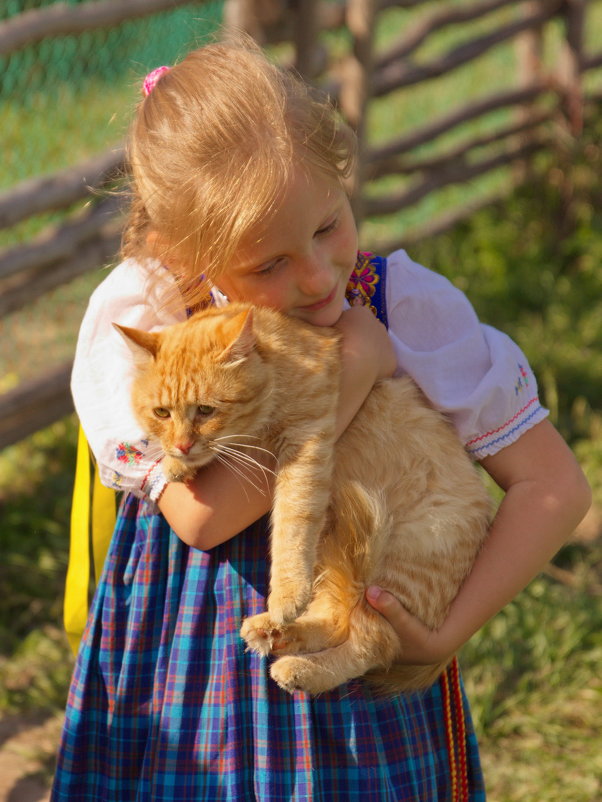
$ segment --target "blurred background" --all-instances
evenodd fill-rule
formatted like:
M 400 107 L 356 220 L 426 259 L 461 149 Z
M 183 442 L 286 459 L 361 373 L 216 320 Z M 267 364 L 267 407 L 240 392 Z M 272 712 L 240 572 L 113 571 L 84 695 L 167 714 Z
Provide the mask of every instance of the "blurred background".
M 116 262 L 123 211 L 118 189 L 122 180 L 122 146 L 143 76 L 155 66 L 172 63 L 226 25 L 246 29 L 277 59 L 328 91 L 358 133 L 361 147 L 354 202 L 361 225 L 361 247 L 384 254 L 404 246 L 414 259 L 446 275 L 469 296 L 483 320 L 508 332 L 522 346 L 535 370 L 545 405 L 580 459 L 594 490 L 593 511 L 550 566 L 464 648 L 461 660 L 479 736 L 491 802 L 591 802 L 602 798 L 602 383 L 602 3 L 597 0 L 380 0 L 230 0 L 208 3 L 173 0 L 0 0 L 0 801 L 23 802 L 47 799 L 72 662 L 62 624 L 62 601 L 69 546 L 69 522 L 77 430 L 67 385 L 77 330 L 90 293 Z

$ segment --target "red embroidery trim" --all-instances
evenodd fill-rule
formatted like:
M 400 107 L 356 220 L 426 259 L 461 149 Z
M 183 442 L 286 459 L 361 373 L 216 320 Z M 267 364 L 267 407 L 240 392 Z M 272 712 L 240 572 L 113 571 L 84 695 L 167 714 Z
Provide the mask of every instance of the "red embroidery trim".
M 532 404 L 538 401 L 538 397 L 537 396 L 533 398 L 520 410 L 510 419 L 497 429 L 490 431 L 483 435 L 473 439 L 466 444 L 467 447 L 484 439 L 500 432 L 522 415 Z
M 161 459 L 157 459 L 153 464 L 148 470 L 144 476 L 140 484 L 140 488 L 139 489 L 143 491 L 147 481 L 149 477 L 157 466 L 161 461 Z

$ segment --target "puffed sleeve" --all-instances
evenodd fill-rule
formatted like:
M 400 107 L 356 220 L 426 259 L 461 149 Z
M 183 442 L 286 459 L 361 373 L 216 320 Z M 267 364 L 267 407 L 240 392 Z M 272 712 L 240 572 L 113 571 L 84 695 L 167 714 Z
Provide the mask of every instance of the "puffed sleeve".
M 148 442 L 134 416 L 131 406 L 130 396 L 134 367 L 130 351 L 120 334 L 112 326 L 112 322 L 149 331 L 157 330 L 186 317 L 183 309 L 181 316 L 169 310 L 168 298 L 173 296 L 173 285 L 167 276 L 160 280 L 134 261 L 129 260 L 116 267 L 92 294 L 80 329 L 72 373 L 71 388 L 76 410 L 96 460 L 102 483 L 109 487 L 157 500 L 167 483 L 161 468 L 162 452 Z
M 539 402 L 536 379 L 521 349 L 505 334 L 480 322 L 467 298 L 445 278 L 412 261 L 404 251 L 397 251 L 387 259 L 386 294 L 389 330 L 398 359 L 399 372 L 411 375 L 435 407 L 449 416 L 468 452 L 476 459 L 491 455 L 517 440 L 523 433 L 546 417 L 548 412 Z

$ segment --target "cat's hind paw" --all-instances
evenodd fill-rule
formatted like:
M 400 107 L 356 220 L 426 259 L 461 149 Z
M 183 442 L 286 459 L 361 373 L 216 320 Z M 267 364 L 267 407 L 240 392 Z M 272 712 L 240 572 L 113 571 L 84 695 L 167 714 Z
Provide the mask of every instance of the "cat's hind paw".
M 301 656 L 282 656 L 273 663 L 270 669 L 270 674 L 273 680 L 284 690 L 290 693 L 297 691 L 302 691 L 314 696 L 332 690 L 343 682 L 345 678 L 338 678 L 334 673 L 318 663 L 314 662 L 311 657 Z

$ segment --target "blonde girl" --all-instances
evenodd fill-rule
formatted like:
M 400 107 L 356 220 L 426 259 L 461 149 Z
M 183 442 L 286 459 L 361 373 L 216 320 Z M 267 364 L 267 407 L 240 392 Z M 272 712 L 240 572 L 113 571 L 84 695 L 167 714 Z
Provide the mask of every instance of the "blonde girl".
M 241 483 L 224 466 L 212 463 L 187 484 L 167 483 L 161 469 L 161 455 L 138 428 L 128 404 L 133 366 L 112 322 L 153 331 L 181 319 L 199 305 L 241 299 L 272 307 L 320 326 L 338 326 L 343 334 L 343 373 L 338 429 L 343 432 L 378 377 L 409 372 L 436 406 L 448 413 L 466 447 L 506 492 L 484 548 L 439 632 L 428 632 L 383 589 L 367 588 L 367 600 L 392 623 L 409 663 L 434 662 L 453 653 L 532 578 L 572 532 L 589 505 L 589 489 L 569 449 L 546 418 L 533 375 L 521 350 L 503 334 L 479 323 L 467 299 L 448 282 L 399 251 L 383 260 L 358 252 L 357 234 L 345 186 L 354 158 L 354 138 L 328 105 L 248 43 L 212 44 L 151 75 L 132 126 L 129 150 L 134 194 L 122 261 L 93 294 L 82 325 L 73 374 L 74 402 L 106 484 L 124 492 L 118 520 L 73 677 L 52 799 L 61 800 L 284 802 L 484 800 L 485 794 L 475 737 L 460 680 L 447 672 L 427 691 L 388 699 L 378 698 L 359 680 L 316 698 L 283 692 L 269 677 L 265 659 L 246 652 L 238 634 L 241 619 L 264 609 L 268 571 L 268 495 Z M 372 315 L 372 306 L 388 324 L 388 330 Z

